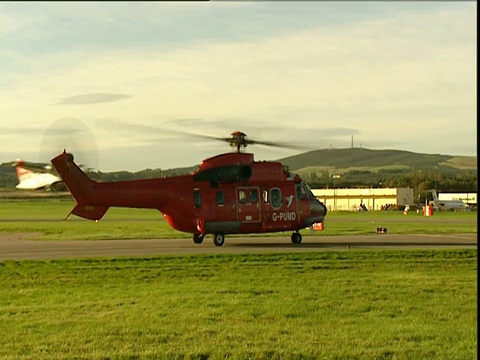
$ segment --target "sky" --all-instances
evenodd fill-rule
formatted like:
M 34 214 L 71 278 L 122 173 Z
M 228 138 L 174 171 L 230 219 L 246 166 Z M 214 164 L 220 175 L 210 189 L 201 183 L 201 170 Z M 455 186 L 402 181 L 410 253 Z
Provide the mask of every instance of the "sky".
M 359 147 L 371 149 L 393 149 L 432 154 L 476 156 L 477 3 L 472 1 L 329 2 L 325 1 L 281 2 L 216 1 L 212 2 L 0 2 L 0 163 L 20 159 L 47 162 L 66 148 L 83 165 L 103 171 L 166 169 L 197 165 L 207 158 L 230 150 L 226 143 L 197 136 L 227 137 L 234 131 L 244 131 L 250 139 L 291 144 L 298 149 L 252 145 L 245 150 L 255 153 L 255 160 L 275 160 L 314 149 Z

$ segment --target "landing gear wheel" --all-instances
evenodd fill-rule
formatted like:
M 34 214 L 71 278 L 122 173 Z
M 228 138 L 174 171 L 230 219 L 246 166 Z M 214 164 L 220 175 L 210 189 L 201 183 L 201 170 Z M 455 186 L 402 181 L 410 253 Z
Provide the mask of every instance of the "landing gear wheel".
M 215 234 L 214 237 L 214 244 L 217 246 L 221 246 L 223 245 L 225 240 L 225 236 L 222 234 Z
M 194 234 L 193 236 L 193 240 L 195 244 L 200 244 L 202 243 L 204 238 L 203 234 Z
M 294 232 L 293 234 L 292 232 L 291 239 L 292 243 L 296 244 L 300 244 L 302 241 L 302 235 L 298 232 Z

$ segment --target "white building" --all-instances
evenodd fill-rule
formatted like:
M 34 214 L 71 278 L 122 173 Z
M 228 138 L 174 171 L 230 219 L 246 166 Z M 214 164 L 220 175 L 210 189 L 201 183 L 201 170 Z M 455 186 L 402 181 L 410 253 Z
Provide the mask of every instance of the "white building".
M 402 207 L 414 204 L 414 193 L 413 189 L 407 188 L 371 188 L 361 189 L 337 188 L 335 189 L 312 189 L 314 196 L 322 202 L 327 207 L 328 211 L 357 211 L 361 210 L 363 205 L 369 210 L 382 210 L 391 206 Z

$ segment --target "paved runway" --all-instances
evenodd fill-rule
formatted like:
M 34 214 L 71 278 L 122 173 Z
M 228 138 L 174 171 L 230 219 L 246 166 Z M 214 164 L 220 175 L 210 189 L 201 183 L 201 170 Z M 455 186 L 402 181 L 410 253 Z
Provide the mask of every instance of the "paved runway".
M 436 249 L 459 248 L 477 248 L 477 234 L 452 234 L 430 235 L 425 234 L 405 235 L 379 234 L 351 236 L 305 236 L 302 243 L 297 245 L 292 244 L 289 237 L 243 237 L 227 236 L 223 247 L 216 247 L 213 243 L 212 236 L 207 236 L 202 244 L 194 244 L 192 239 L 167 239 L 133 240 L 72 241 L 36 241 L 28 240 L 28 234 L 0 234 L 0 261 L 9 260 L 38 260 L 72 258 L 110 257 L 129 256 L 147 256 L 209 254 L 296 252 L 365 249 Z

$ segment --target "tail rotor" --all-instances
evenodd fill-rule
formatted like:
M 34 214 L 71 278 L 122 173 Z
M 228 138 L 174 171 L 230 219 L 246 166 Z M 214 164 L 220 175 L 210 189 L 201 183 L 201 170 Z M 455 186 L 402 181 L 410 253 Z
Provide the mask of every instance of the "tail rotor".
M 74 154 L 79 164 L 86 168 L 99 169 L 98 147 L 94 136 L 87 126 L 81 120 L 74 118 L 62 118 L 53 122 L 45 131 L 42 138 L 40 146 L 40 159 L 45 159 L 50 160 L 65 149 L 70 153 Z

